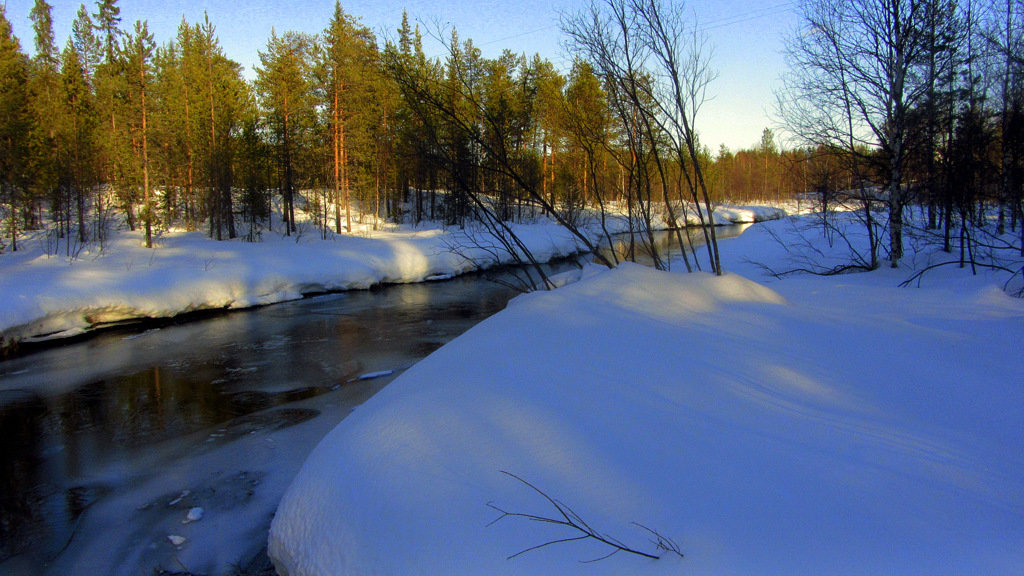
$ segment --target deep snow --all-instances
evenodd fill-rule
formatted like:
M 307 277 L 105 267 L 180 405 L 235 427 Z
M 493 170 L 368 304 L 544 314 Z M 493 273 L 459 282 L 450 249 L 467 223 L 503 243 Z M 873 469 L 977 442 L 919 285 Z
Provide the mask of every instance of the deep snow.
M 20 252 L 0 254 L 0 348 L 22 341 L 55 339 L 77 335 L 103 325 L 130 319 L 170 317 L 199 310 L 242 308 L 302 298 L 305 294 L 365 288 L 382 283 L 404 283 L 447 278 L 480 268 L 514 261 L 512 255 L 481 231 L 455 229 L 395 227 L 379 232 L 362 225 L 356 235 L 333 235 L 324 241 L 308 222 L 300 222 L 305 232 L 292 236 L 266 231 L 259 242 L 231 241 L 215 242 L 198 232 L 170 231 L 158 236 L 155 249 L 144 249 L 141 232 L 115 231 L 105 245 L 91 244 L 69 259 L 64 246 L 55 251 L 43 232 L 30 233 L 20 240 Z M 577 253 L 583 247 L 566 229 L 542 218 L 533 224 L 511 226 L 540 263 Z M 783 211 L 775 207 L 718 207 L 716 222 L 727 223 L 782 217 Z M 608 223 L 611 233 L 626 230 L 624 220 L 612 217 Z M 597 238 L 597 221 L 592 217 L 592 234 Z M 684 217 L 696 223 L 695 212 Z M 658 220 L 656 228 L 668 225 Z
M 585 278 L 552 292 L 527 294 L 411 368 L 339 424 L 310 455 L 279 506 L 269 537 L 269 551 L 282 575 L 375 574 L 827 574 L 1012 574 L 1024 564 L 1024 356 L 1024 303 L 999 289 L 1005 277 L 945 268 L 934 271 L 922 288 L 897 288 L 907 269 L 825 278 L 804 276 L 770 281 L 750 259 L 784 269 L 788 255 L 772 237 L 797 246 L 794 223 L 788 220 L 759 225 L 721 246 L 726 277 L 664 273 L 628 264 L 611 271 L 588 270 Z M 555 517 L 549 502 L 502 471 L 514 473 L 566 505 L 596 529 L 643 551 L 657 552 L 639 523 L 678 543 L 685 556 L 650 560 L 622 553 L 588 564 L 611 551 L 592 541 L 558 543 L 508 558 L 532 546 L 578 535 L 554 525 L 499 515 L 489 504 L 511 512 Z

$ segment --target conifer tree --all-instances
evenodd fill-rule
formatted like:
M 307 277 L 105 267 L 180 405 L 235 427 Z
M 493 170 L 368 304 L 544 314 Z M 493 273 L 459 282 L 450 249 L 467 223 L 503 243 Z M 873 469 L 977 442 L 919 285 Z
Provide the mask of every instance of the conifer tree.
M 133 33 L 129 37 L 125 46 L 126 70 L 131 79 L 127 82 L 128 100 L 131 104 L 127 120 L 135 147 L 136 167 L 141 171 L 143 196 L 143 209 L 142 216 L 145 228 L 145 246 L 152 249 L 152 230 L 154 214 L 150 186 L 149 141 L 149 124 L 148 119 L 152 105 L 147 103 L 147 94 L 152 83 L 151 70 L 155 47 L 155 43 L 146 23 L 137 21 Z
M 95 153 L 96 116 L 93 95 L 89 81 L 88 68 L 70 39 L 61 56 L 61 90 L 59 103 L 60 111 L 58 139 L 58 162 L 59 184 L 65 196 L 63 204 L 65 211 L 65 230 L 71 231 L 71 203 L 75 205 L 78 242 L 83 245 L 88 239 L 86 220 L 88 195 L 98 180 Z M 66 254 L 71 255 L 70 235 Z
M 79 61 L 86 78 L 91 78 L 96 68 L 103 59 L 103 48 L 101 40 L 95 35 L 95 25 L 86 7 L 83 3 L 77 12 L 75 20 L 72 25 L 72 37 L 73 49 L 77 52 Z
M 29 90 L 32 119 L 32 131 L 30 135 L 31 156 L 32 194 L 38 198 L 48 198 L 51 203 L 51 212 L 56 214 L 60 196 L 56 195 L 57 181 L 56 140 L 57 102 L 59 87 L 59 55 L 54 43 L 51 6 L 44 0 L 36 0 L 30 15 L 35 35 L 35 55 L 30 64 Z
M 0 198 L 9 205 L 9 232 L 13 250 L 17 250 L 18 223 L 18 211 L 28 183 L 29 151 L 28 139 L 31 123 L 27 86 L 29 67 L 28 57 L 22 52 L 18 39 L 14 37 L 4 7 L 0 6 Z
M 207 16 L 202 24 L 190 24 L 183 20 L 179 26 L 177 38 L 154 56 L 157 66 L 153 88 L 160 96 L 162 111 L 158 118 L 157 128 L 163 157 L 160 161 L 169 180 L 183 191 L 182 205 L 187 229 L 194 230 L 204 217 L 208 219 L 210 236 L 219 239 L 236 237 L 233 196 L 234 163 L 236 154 L 235 133 L 240 129 L 247 106 L 248 88 L 242 78 L 240 66 L 224 55 L 212 23 Z
M 280 37 L 273 30 L 266 50 L 259 53 L 261 64 L 257 69 L 256 86 L 268 126 L 272 134 L 272 141 L 278 163 L 280 184 L 279 189 L 283 197 L 286 223 L 286 235 L 296 231 L 295 210 L 295 198 L 299 177 L 300 160 L 307 144 L 306 137 L 313 118 L 313 103 L 309 96 L 309 56 L 311 41 L 308 36 L 288 31 Z
M 119 28 L 121 20 L 120 9 L 117 5 L 117 0 L 98 0 L 97 5 L 97 12 L 93 15 L 96 29 L 100 34 L 99 40 L 102 44 L 103 60 L 110 62 L 116 58 L 119 47 L 118 39 L 123 35 Z
M 353 137 L 366 137 L 370 123 L 365 121 L 371 113 L 373 86 L 377 75 L 375 43 L 372 32 L 342 10 L 340 3 L 336 1 L 334 15 L 323 35 L 323 50 L 319 51 L 318 73 L 325 88 L 321 97 L 324 108 L 330 111 L 330 118 L 327 124 L 330 128 L 331 157 L 333 169 L 335 232 L 341 232 L 340 205 L 344 204 L 346 215 L 346 231 L 352 231 L 350 197 Z
M 132 71 L 127 68 L 125 51 L 121 45 L 121 39 L 124 35 L 118 27 L 121 20 L 115 0 L 98 0 L 97 11 L 93 16 L 94 37 L 100 51 L 100 60 L 94 71 L 92 82 L 96 98 L 97 113 L 104 119 L 98 126 L 97 141 L 100 158 L 100 177 L 107 188 L 113 191 L 130 229 L 134 230 L 136 225 L 134 208 L 137 202 L 137 187 L 133 185 L 131 176 L 138 171 L 136 164 L 136 153 L 139 145 L 129 127 L 130 117 L 138 103 L 132 103 L 129 96 Z M 99 222 L 99 238 L 102 242 L 105 231 L 104 195 L 101 188 L 97 203 Z

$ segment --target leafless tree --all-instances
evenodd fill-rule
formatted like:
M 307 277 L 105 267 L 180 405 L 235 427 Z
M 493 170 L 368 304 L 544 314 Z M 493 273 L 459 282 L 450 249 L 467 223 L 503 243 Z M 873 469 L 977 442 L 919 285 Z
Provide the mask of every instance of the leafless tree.
M 488 107 L 483 83 L 479 81 L 480 71 L 471 69 L 462 62 L 462 48 L 454 34 L 448 49 L 447 77 L 441 80 L 427 68 L 415 65 L 395 51 L 385 51 L 384 68 L 393 80 L 420 124 L 423 137 L 430 141 L 431 161 L 447 168 L 453 189 L 466 202 L 465 211 L 473 210 L 482 224 L 507 251 L 529 263 L 541 279 L 541 288 L 548 288 L 553 286 L 531 253 L 506 222 L 495 213 L 487 199 L 478 189 L 478 174 L 484 171 L 501 176 L 522 192 L 548 215 L 571 233 L 600 262 L 612 268 L 612 263 L 605 258 L 586 234 L 566 218 L 541 192 L 531 170 L 530 162 L 504 138 L 488 138 L 487 133 L 504 134 L 503 119 Z
M 788 45 L 791 72 L 779 97 L 781 116 L 791 131 L 807 144 L 832 146 L 845 150 L 856 164 L 852 173 L 862 176 L 854 184 L 864 198 L 866 221 L 870 232 L 874 225 L 869 205 L 874 200 L 884 201 L 888 208 L 889 255 L 892 266 L 897 267 L 903 254 L 903 214 L 907 201 L 908 124 L 910 111 L 922 103 L 927 95 L 929 83 L 921 71 L 928 55 L 929 41 L 926 23 L 940 14 L 942 0 L 802 0 L 800 5 L 803 21 L 800 30 Z M 864 184 L 867 174 L 860 167 L 865 158 L 878 163 L 875 172 L 880 181 L 881 194 L 871 192 Z M 877 265 L 874 236 L 871 232 L 871 265 Z
M 637 190 L 648 193 L 637 206 L 649 209 L 651 183 L 654 175 L 660 180 L 665 207 L 671 220 L 677 219 L 668 192 L 670 161 L 676 161 L 679 178 L 685 179 L 695 205 L 705 204 L 698 214 L 704 227 L 711 270 L 718 274 L 722 272 L 713 223 L 709 221 L 712 207 L 699 157 L 700 147 L 694 126 L 697 114 L 706 98 L 706 89 L 716 75 L 710 68 L 706 43 L 698 28 L 685 14 L 682 4 L 667 5 L 660 0 L 594 0 L 581 12 L 562 17 L 562 28 L 568 39 L 567 46 L 579 58 L 588 62 L 603 80 L 612 106 L 619 118 L 631 157 L 622 164 L 638 170 L 633 176 L 642 184 Z M 687 269 L 691 269 L 681 233 L 677 230 L 677 236 Z M 635 162 L 638 156 L 649 158 L 656 171 L 653 175 L 644 164 Z

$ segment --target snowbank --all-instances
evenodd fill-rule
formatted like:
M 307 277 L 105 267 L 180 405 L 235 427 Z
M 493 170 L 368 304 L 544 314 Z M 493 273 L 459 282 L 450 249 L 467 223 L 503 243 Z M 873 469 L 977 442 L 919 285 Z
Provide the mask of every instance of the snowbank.
M 269 551 L 281 575 L 382 574 L 807 574 L 1010 574 L 1024 562 L 1024 394 L 1018 379 L 1023 370 L 1024 304 L 985 284 L 900 291 L 885 275 L 795 280 L 764 286 L 741 277 L 669 274 L 624 264 L 551 292 L 526 295 L 410 369 L 333 430 L 309 457 L 279 506 L 269 537 Z M 515 474 L 569 507 L 594 529 L 646 552 L 658 553 L 639 523 L 678 543 L 685 557 L 666 555 L 655 561 L 623 553 L 589 564 L 612 550 L 592 540 L 562 542 L 507 558 L 528 548 L 579 535 L 554 524 L 501 516 L 490 504 L 509 512 L 557 518 L 558 512 L 541 495 L 501 472 Z M 744 236 L 728 244 L 730 263 L 751 247 Z
M 141 232 L 117 231 L 101 250 L 91 247 L 73 258 L 47 254 L 45 234 L 22 238 L 23 251 L 0 255 L 0 349 L 17 342 L 55 339 L 78 335 L 103 325 L 141 318 L 164 318 L 201 310 L 246 308 L 300 298 L 305 294 L 365 288 L 382 283 L 405 283 L 448 278 L 479 268 L 514 262 L 513 255 L 484 233 L 437 229 L 407 230 L 367 233 L 363 236 L 344 235 L 322 240 L 315 229 L 295 237 L 266 232 L 261 242 L 216 242 L 199 233 L 172 232 L 161 235 L 154 250 L 143 249 Z M 567 230 L 541 218 L 533 224 L 511 226 L 540 263 L 578 253 L 583 247 Z M 739 223 L 734 214 L 784 215 L 774 208 L 723 208 L 726 218 Z M 629 230 L 624 220 L 613 219 L 612 232 Z M 602 232 L 596 224 L 592 231 L 595 236 Z
M 721 223 L 725 222 L 734 224 L 755 223 L 779 219 L 786 216 L 786 211 L 782 208 L 767 206 L 737 206 L 721 205 L 714 208 L 714 215 L 716 223 Z
M 435 229 L 422 231 L 380 232 L 367 237 L 339 236 L 326 240 L 308 235 L 298 238 L 266 234 L 263 242 L 250 243 L 241 241 L 215 242 L 198 233 L 167 233 L 151 251 L 142 247 L 141 233 L 120 232 L 97 253 L 84 253 L 73 259 L 46 255 L 26 241 L 27 251 L 0 256 L 0 292 L 4 299 L 0 311 L 0 344 L 73 336 L 102 325 L 130 319 L 172 317 L 183 313 L 211 309 L 236 309 L 296 299 L 310 293 L 367 288 L 380 283 L 406 283 L 449 277 L 476 269 L 479 263 L 488 266 L 513 261 L 512 256 L 481 237 Z M 567 231 L 551 223 L 516 227 L 516 231 L 539 260 L 545 261 L 579 252 L 577 242 Z

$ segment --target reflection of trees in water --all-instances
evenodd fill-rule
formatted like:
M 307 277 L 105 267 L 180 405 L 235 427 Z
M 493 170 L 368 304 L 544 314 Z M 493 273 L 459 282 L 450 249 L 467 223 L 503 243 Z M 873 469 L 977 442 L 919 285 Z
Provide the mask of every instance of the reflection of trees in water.
M 110 334 L 82 343 L 43 352 L 8 369 L 0 379 L 9 389 L 0 391 L 0 573 L 40 571 L 69 544 L 97 537 L 75 531 L 87 523 L 91 507 L 107 494 L 121 489 L 121 473 L 130 473 L 142 462 L 170 468 L 185 459 L 255 432 L 276 430 L 314 418 L 317 410 L 288 404 L 323 394 L 339 386 L 365 386 L 355 380 L 363 373 L 407 366 L 501 308 L 514 293 L 484 279 L 500 269 L 436 283 L 393 286 L 295 302 L 152 331 L 139 339 Z M 159 443 L 177 440 L 168 450 L 150 450 Z
M 649 239 L 638 232 L 634 233 L 634 238 L 631 243 L 629 232 L 614 235 L 612 243 L 619 260 L 634 260 L 639 263 L 649 266 L 653 265 Z M 674 231 L 656 231 L 651 235 L 660 258 L 669 261 L 682 257 Z M 705 245 L 705 241 L 703 233 L 699 227 L 689 226 L 681 229 L 680 233 L 688 252 Z M 716 238 L 721 239 L 728 239 L 739 235 L 748 226 L 742 225 L 716 226 Z M 603 252 L 608 253 L 608 247 L 603 247 Z M 629 254 L 632 249 L 634 254 Z
M 113 459 L 120 452 L 224 423 L 227 438 L 235 438 L 256 430 L 272 430 L 293 425 L 317 415 L 315 410 L 283 409 L 258 412 L 323 393 L 320 389 L 307 387 L 275 393 L 226 391 L 215 385 L 197 386 L 180 378 L 170 378 L 157 367 L 113 382 L 99 381 L 86 384 L 51 401 L 51 405 L 36 395 L 20 391 L 5 391 L 0 412 L 0 564 L 20 554 L 29 554 L 35 562 L 44 562 L 58 554 L 73 536 L 77 519 L 104 493 L 104 487 L 79 485 L 78 479 L 99 463 Z
M 42 523 L 42 511 L 39 505 L 44 497 L 40 490 L 45 480 L 42 468 L 41 447 L 43 435 L 43 420 L 47 413 L 45 404 L 38 397 L 19 391 L 3 391 L 3 395 L 18 395 L 16 400 L 0 408 L 0 562 L 22 552 Z
M 102 494 L 103 488 L 75 485 L 76 472 L 95 454 L 80 444 L 89 436 L 97 437 L 108 431 L 104 424 L 107 420 L 103 397 L 107 393 L 102 382 L 62 396 L 51 407 L 40 397 L 25 391 L 4 391 L 5 395 L 16 395 L 16 399 L 0 407 L 0 562 L 25 553 L 45 559 L 57 554 L 73 535 L 75 521 Z

